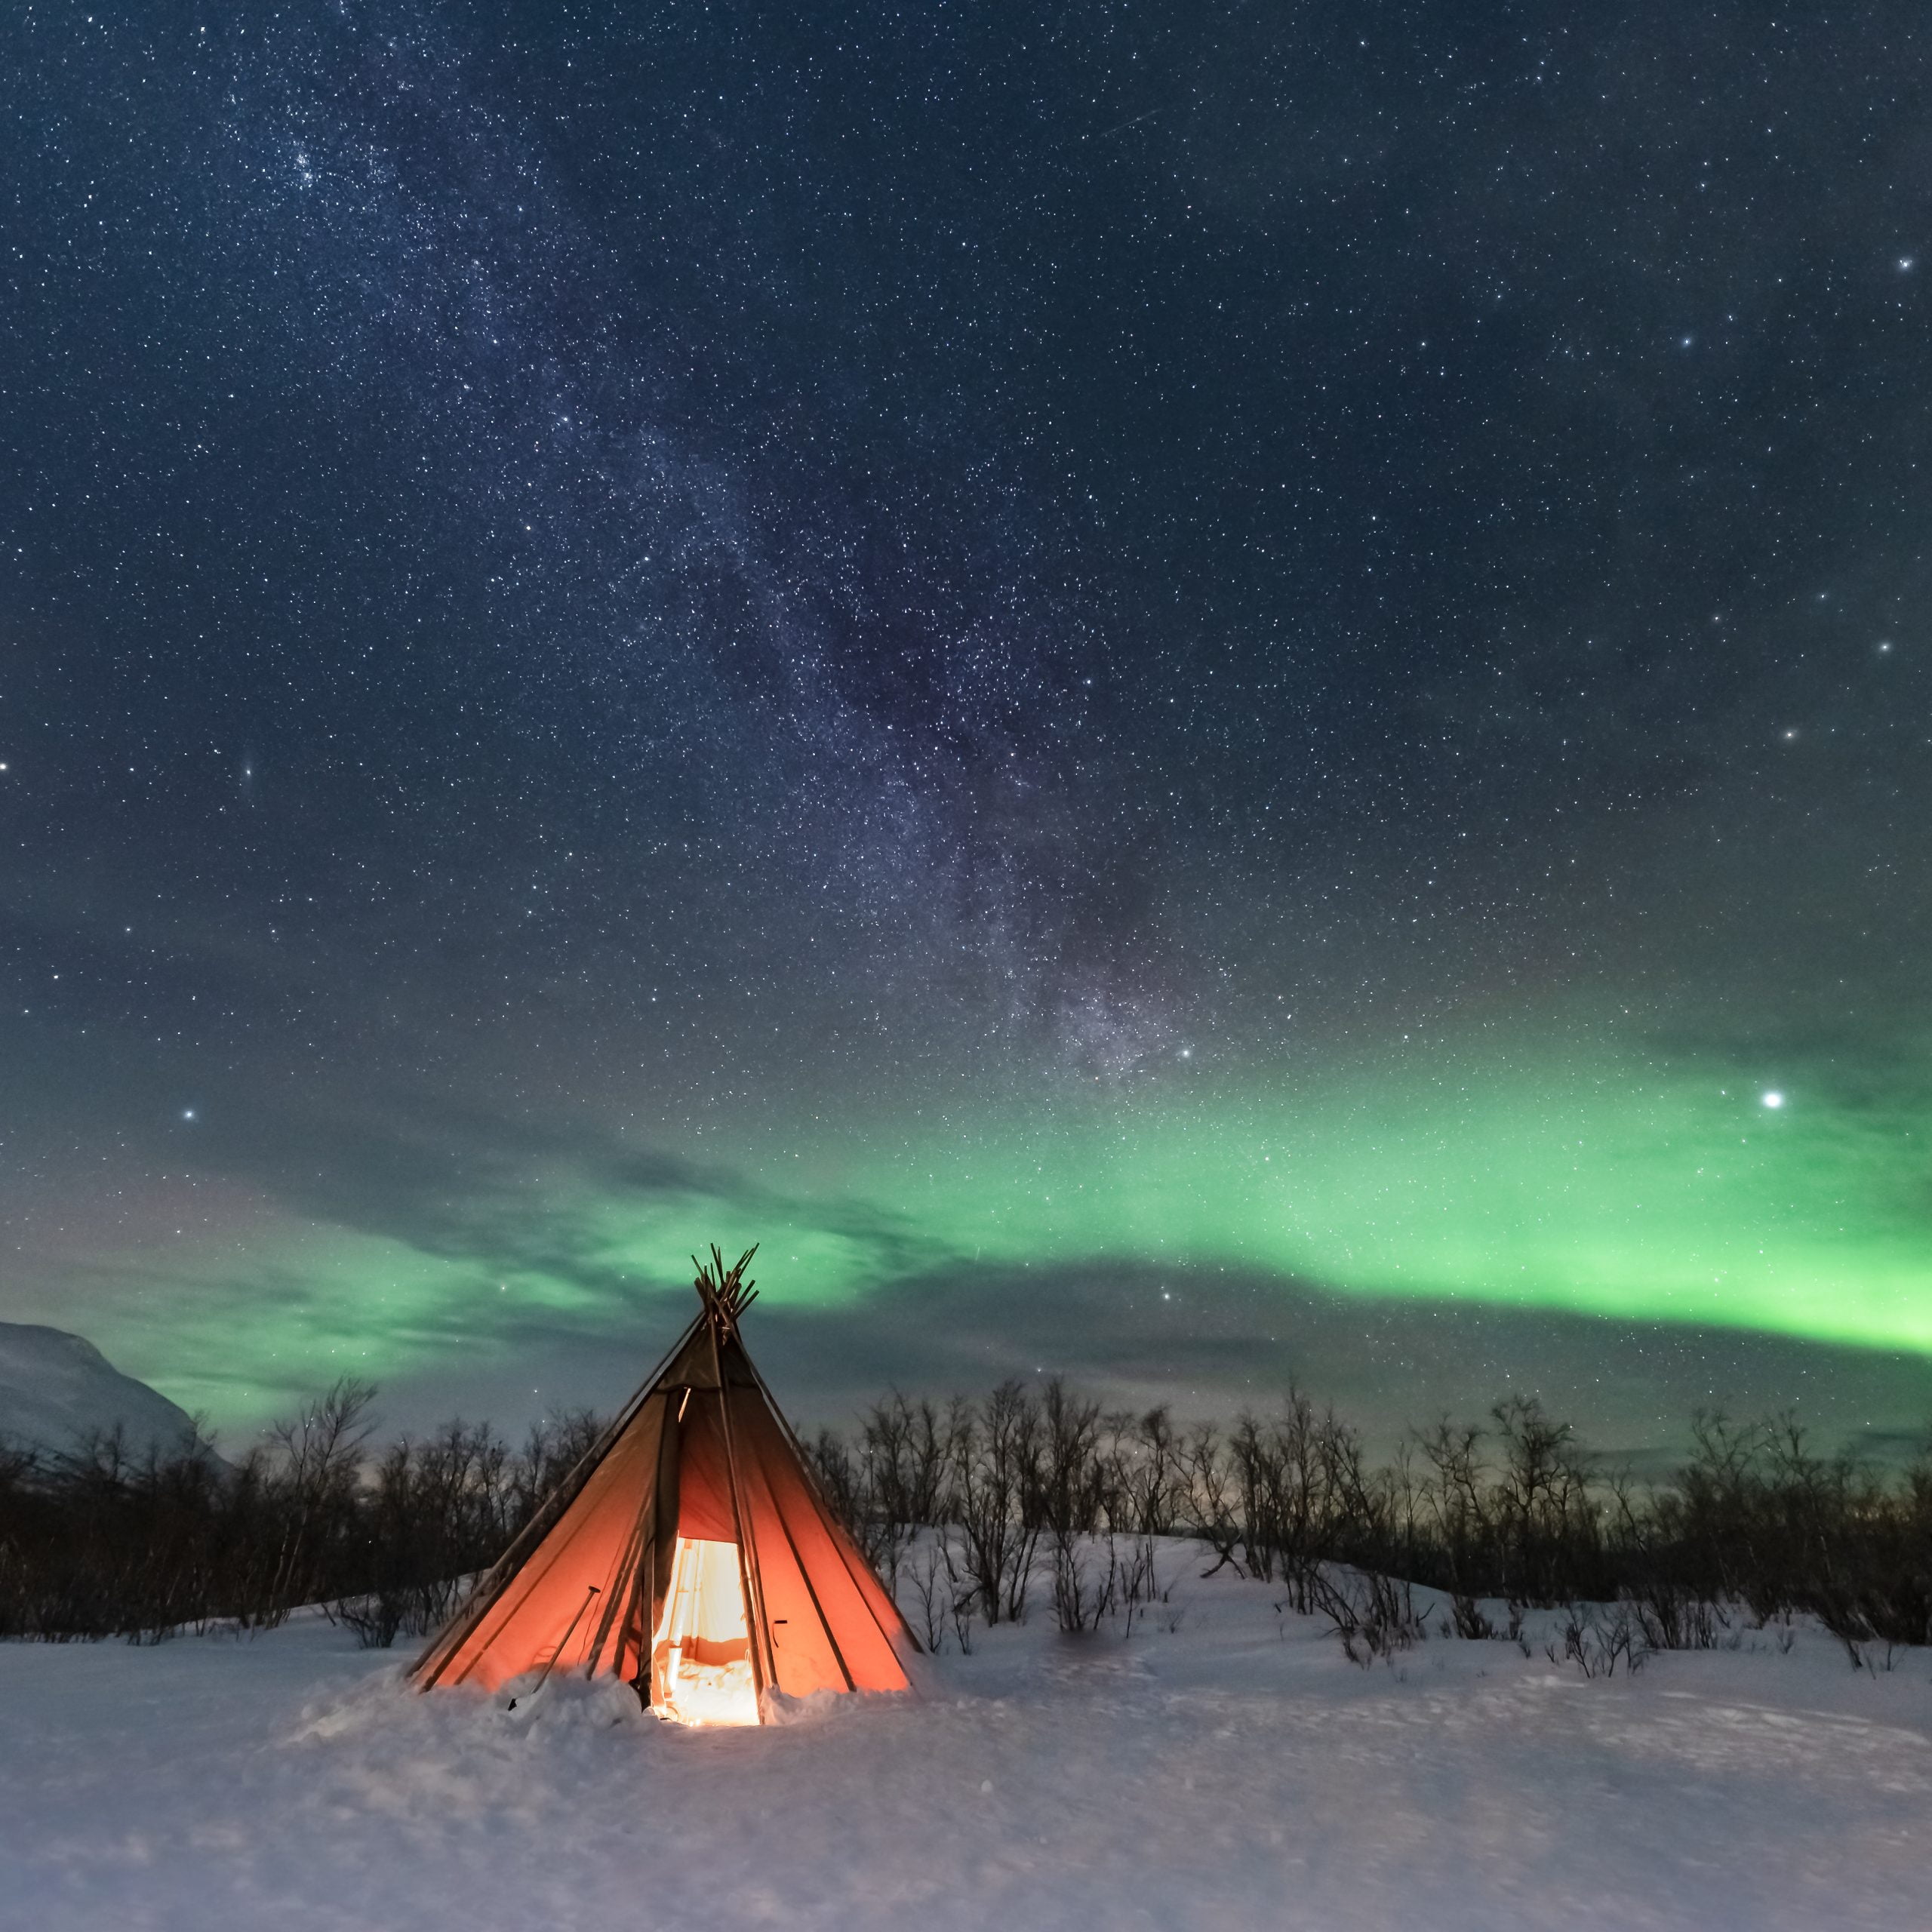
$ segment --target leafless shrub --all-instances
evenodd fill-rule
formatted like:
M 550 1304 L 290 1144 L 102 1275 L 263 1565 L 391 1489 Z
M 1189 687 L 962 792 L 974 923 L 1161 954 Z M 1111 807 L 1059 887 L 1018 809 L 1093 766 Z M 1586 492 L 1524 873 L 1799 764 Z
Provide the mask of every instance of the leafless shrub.
M 1182 1451 L 1186 1486 L 1183 1519 L 1199 1540 L 1208 1544 L 1217 1560 L 1203 1577 L 1215 1575 L 1222 1567 L 1232 1567 L 1238 1576 L 1247 1574 L 1235 1553 L 1245 1539 L 1247 1527 L 1236 1506 L 1234 1478 L 1216 1428 L 1204 1423 L 1191 1431 Z
M 1706 1650 L 1717 1647 L 1729 1625 L 1721 1607 L 1666 1580 L 1654 1580 L 1631 1593 L 1628 1601 L 1650 1649 L 1660 1651 Z
M 1372 1483 L 1364 1475 L 1358 1437 L 1331 1411 L 1318 1413 L 1306 1395 L 1291 1387 L 1281 1411 L 1270 1419 L 1245 1412 L 1238 1420 L 1228 1441 L 1240 1500 L 1244 1548 L 1249 1574 L 1266 1580 L 1279 1574 L 1297 1613 L 1315 1607 L 1317 1577 L 1322 1564 L 1340 1558 L 1383 1561 L 1389 1555 L 1392 1490 Z
M 949 1631 L 963 1654 L 971 1653 L 973 1594 L 955 1562 L 949 1530 L 942 1525 L 924 1541 L 907 1570 L 914 1598 L 919 1608 L 921 1632 L 928 1651 L 935 1655 L 942 1651 Z
M 1651 1651 L 1639 1621 L 1628 1604 L 1621 1602 L 1609 1606 L 1579 1604 L 1571 1605 L 1560 1630 L 1561 1654 L 1555 1638 L 1547 1643 L 1545 1653 L 1552 1662 L 1567 1662 L 1575 1666 L 1586 1678 L 1614 1678 L 1620 1666 L 1627 1676 L 1639 1672 Z
M 1344 1569 L 1316 1574 L 1309 1581 L 1313 1607 L 1331 1622 L 1349 1660 L 1365 1669 L 1411 1647 L 1426 1635 L 1426 1629 L 1415 1608 L 1410 1584 L 1378 1572 Z
M 965 1411 L 950 1445 L 953 1461 L 952 1489 L 955 1521 L 961 1537 L 961 1567 L 971 1587 L 986 1623 L 1023 1621 L 1042 1524 L 1033 1505 L 1041 1484 L 1041 1426 L 1039 1407 L 1017 1381 L 1009 1380 L 995 1389 L 980 1406 Z
M 1118 1555 L 1112 1536 L 1097 1540 L 1099 1547 L 1089 1548 L 1086 1537 L 1056 1532 L 1051 1546 L 1054 1606 L 1057 1626 L 1064 1632 L 1073 1634 L 1095 1630 L 1115 1612 L 1121 1583 Z
M 1186 1511 L 1188 1489 L 1185 1442 L 1164 1404 L 1134 1416 L 1119 1414 L 1106 1418 L 1107 1465 L 1103 1485 L 1109 1519 L 1118 1530 L 1144 1538 L 1171 1534 Z
M 1131 1638 L 1136 1620 L 1146 1614 L 1167 1599 L 1159 1578 L 1155 1539 L 1150 1533 L 1134 1536 L 1121 1571 L 1118 1597 L 1123 1638 Z

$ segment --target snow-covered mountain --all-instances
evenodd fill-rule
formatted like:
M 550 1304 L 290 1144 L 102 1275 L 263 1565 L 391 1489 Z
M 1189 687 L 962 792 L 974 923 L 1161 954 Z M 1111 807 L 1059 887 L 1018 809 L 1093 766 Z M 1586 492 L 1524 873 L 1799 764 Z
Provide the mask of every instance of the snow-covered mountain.
M 64 1453 L 96 1432 L 121 1426 L 131 1451 L 143 1454 L 151 1443 L 170 1450 L 192 1440 L 193 1423 L 186 1413 L 154 1389 L 117 1371 L 85 1338 L 51 1327 L 0 1322 L 0 1439 L 11 1444 Z

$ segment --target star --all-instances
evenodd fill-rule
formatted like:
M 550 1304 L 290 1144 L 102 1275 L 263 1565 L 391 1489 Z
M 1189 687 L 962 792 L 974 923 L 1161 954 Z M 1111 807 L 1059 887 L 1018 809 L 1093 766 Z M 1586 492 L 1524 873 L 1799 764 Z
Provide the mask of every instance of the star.
M 6 729 L 35 771 L 0 812 L 5 991 L 0 1062 L 32 1174 L 0 1184 L 94 1207 L 0 1272 L 0 1322 L 48 1306 L 118 1333 L 103 1251 L 184 1166 L 206 1193 L 209 1260 L 165 1278 L 184 1383 L 213 1334 L 223 1390 L 311 1380 L 323 1350 L 294 1311 L 325 1295 L 380 1377 L 477 1318 L 473 1281 L 529 1257 L 525 1221 L 601 1307 L 608 1244 L 701 1243 L 741 1217 L 795 1228 L 788 1320 L 837 1321 L 855 1284 L 935 1312 L 888 1367 L 912 1384 L 983 1337 L 1081 1369 L 1090 1258 L 1228 1257 L 1269 1321 L 1332 1279 L 1392 1310 L 1428 1294 L 1446 1325 L 1545 1300 L 1646 1324 L 1701 1317 L 1671 1244 L 1727 1257 L 1725 1319 L 1780 1339 L 1922 1335 L 1907 1295 L 1816 1283 L 1798 1233 L 1829 1225 L 1847 1279 L 1885 1284 L 1932 1115 L 1913 1072 L 1924 910 L 1910 891 L 1932 792 L 1916 632 L 1919 583 L 1897 496 L 1918 475 L 1932 340 L 1865 260 L 1906 218 L 1881 155 L 1918 139 L 1911 89 L 1860 88 L 1858 116 L 1780 155 L 1777 124 L 1884 63 L 1881 35 L 1849 12 L 1777 54 L 1738 0 L 1699 16 L 1772 128 L 1747 177 L 1626 139 L 1626 98 L 1571 77 L 1552 123 L 1374 62 L 1305 71 L 1265 19 L 1243 29 L 1244 66 L 1202 80 L 1211 155 L 1082 27 L 1038 60 L 995 8 L 866 80 L 860 142 L 804 8 L 782 86 L 740 56 L 731 9 L 693 13 L 694 47 L 667 68 L 608 12 L 500 0 L 502 60 L 471 62 L 460 8 L 238 35 L 108 43 L 49 16 L 18 141 L 7 357 Z M 1712 1086 L 1763 1056 L 1805 1094 L 1801 1126 L 1754 1134 Z M 1017 196 L 952 191 L 957 125 L 994 130 Z M 1698 77 L 1667 61 L 1644 82 L 1656 125 L 1708 127 Z M 155 1110 L 180 1078 L 215 1092 L 221 1129 L 188 1149 Z M 1561 197 L 1468 193 L 1500 153 L 1567 184 Z M 1648 62 L 1641 26 L 1594 19 L 1589 72 Z M 1650 351 L 1702 346 L 1677 306 L 1712 314 L 1712 361 L 1680 381 Z M 1774 1412 L 1790 1398 L 1772 1367 L 1711 1397 Z M 393 1291 L 371 1257 L 395 1238 L 436 1259 Z M 1267 131 L 1273 103 L 1329 140 L 1319 166 Z M 1254 1181 L 1255 1143 L 1281 1146 L 1294 1189 Z M 1402 165 L 1386 137 L 1398 120 L 1441 166 Z M 1631 1384 L 1674 1441 L 1689 1406 Z M 1912 1279 L 1932 1280 L 1932 1230 L 1912 1230 Z M 918 1241 L 891 1232 L 921 1171 Z M 1485 1410 L 1488 1368 L 1441 1398 Z M 1781 1120 L 1792 1089 L 1740 1094 Z

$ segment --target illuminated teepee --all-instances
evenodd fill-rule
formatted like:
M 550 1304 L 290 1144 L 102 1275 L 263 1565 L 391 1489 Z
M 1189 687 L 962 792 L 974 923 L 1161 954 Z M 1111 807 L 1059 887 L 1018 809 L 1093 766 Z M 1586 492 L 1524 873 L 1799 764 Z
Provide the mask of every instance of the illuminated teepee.
M 491 1690 L 530 1672 L 612 1675 L 632 1684 L 660 1716 L 691 1724 L 757 1724 L 775 1714 L 775 1701 L 823 1690 L 897 1691 L 909 1688 L 907 1660 L 920 1648 L 884 1587 L 825 1503 L 798 1443 L 745 1351 L 737 1324 L 755 1294 L 743 1275 L 753 1250 L 728 1271 L 715 1247 L 711 1265 L 697 1264 L 700 1312 L 661 1366 L 552 1495 L 412 1669 L 419 1687 L 470 1683 Z

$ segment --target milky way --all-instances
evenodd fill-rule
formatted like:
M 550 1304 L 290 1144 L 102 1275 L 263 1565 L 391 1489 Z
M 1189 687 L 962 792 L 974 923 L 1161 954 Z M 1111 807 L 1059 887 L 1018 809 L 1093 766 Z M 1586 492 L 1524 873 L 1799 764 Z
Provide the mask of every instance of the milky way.
M 1529 1383 L 1624 1441 L 1662 1441 L 1692 1401 L 1800 1405 L 1882 1435 L 1932 1404 L 1932 1084 L 1925 992 L 1932 761 L 1924 533 L 1932 463 L 1927 38 L 1912 8 L 1774 24 L 1752 10 L 1367 8 L 1319 20 L 1271 11 L 654 8 L 647 15 L 350 5 L 242 16 L 19 11 L 0 28 L 6 299 L 0 312 L 1 1317 L 67 1326 L 232 1426 L 349 1367 L 389 1384 L 393 1416 L 608 1400 L 667 1329 L 694 1244 L 761 1238 L 777 1365 L 829 1413 L 864 1386 L 1056 1369 L 1206 1410 L 1266 1398 L 1293 1372 L 1387 1419 Z

